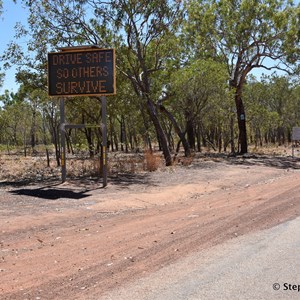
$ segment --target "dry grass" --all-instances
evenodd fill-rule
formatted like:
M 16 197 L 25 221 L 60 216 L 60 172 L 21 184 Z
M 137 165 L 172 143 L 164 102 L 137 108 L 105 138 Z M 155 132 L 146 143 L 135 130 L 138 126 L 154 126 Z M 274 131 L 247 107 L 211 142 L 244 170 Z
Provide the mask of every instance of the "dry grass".
M 149 150 L 146 150 L 144 154 L 144 161 L 145 159 L 144 169 L 145 171 L 149 171 L 152 172 L 157 170 L 161 164 L 162 162 L 161 157 L 157 155 L 153 152 Z
M 26 157 L 18 155 L 0 155 L 0 181 L 13 181 L 36 180 L 42 180 L 46 178 L 55 178 L 60 176 L 60 168 L 56 168 L 56 164 L 53 158 L 50 164 L 50 167 L 47 167 L 47 162 L 46 157 L 34 157 L 28 156 Z
M 51 156 L 50 161 L 50 167 L 47 167 L 47 161 L 45 156 L 29 156 L 25 157 L 19 154 L 0 154 L 0 181 L 25 181 L 27 180 L 40 181 L 51 178 L 53 179 L 61 177 L 61 167 L 57 167 L 56 161 L 54 156 Z M 143 154 L 139 153 L 123 153 L 119 152 L 115 153 L 109 153 L 108 160 L 108 174 L 129 173 L 133 174 L 143 172 L 152 172 L 164 166 L 162 157 L 160 153 L 151 153 L 147 151 Z M 97 177 L 101 176 L 100 171 L 100 162 L 99 157 L 91 158 L 68 155 L 66 163 L 67 169 L 67 177 L 71 178 L 86 177 Z
M 23 157 L 20 153 L 5 154 L 0 152 L 0 181 L 42 181 L 46 179 L 61 179 L 61 168 L 57 167 L 55 158 L 51 155 L 50 163 L 50 167 L 47 167 L 47 162 L 46 157 L 43 153 L 40 155 Z M 159 169 L 161 170 L 165 169 L 164 160 L 161 152 L 152 152 L 148 150 L 143 153 L 134 153 L 110 152 L 108 156 L 108 174 L 111 175 L 122 173 L 128 173 L 135 174 L 143 172 L 153 172 Z M 91 158 L 80 156 L 75 156 L 67 155 L 67 178 L 94 177 L 100 177 L 100 164 L 99 157 Z M 258 148 L 249 147 L 249 153 L 252 154 L 274 156 L 292 156 L 292 150 L 291 146 L 270 147 Z M 226 153 L 221 154 L 217 153 L 215 158 L 206 157 L 205 152 L 188 158 L 184 157 L 182 153 L 174 159 L 173 166 L 190 166 L 196 158 L 201 158 L 201 160 L 221 160 L 224 155 L 226 158 Z M 295 149 L 295 157 L 300 157 L 300 147 Z
M 184 166 L 188 166 L 192 164 L 195 156 L 193 155 L 189 157 L 183 157 L 185 156 L 180 157 L 176 157 L 176 159 L 175 159 L 173 164 L 176 165 L 180 164 L 180 165 Z
M 264 155 L 283 156 L 288 156 L 292 155 L 292 145 L 288 145 L 276 146 L 272 145 L 268 146 L 267 145 L 262 147 L 249 146 L 249 153 L 251 153 L 260 155 Z M 299 151 L 298 150 L 300 149 L 299 146 L 296 150 L 298 153 Z

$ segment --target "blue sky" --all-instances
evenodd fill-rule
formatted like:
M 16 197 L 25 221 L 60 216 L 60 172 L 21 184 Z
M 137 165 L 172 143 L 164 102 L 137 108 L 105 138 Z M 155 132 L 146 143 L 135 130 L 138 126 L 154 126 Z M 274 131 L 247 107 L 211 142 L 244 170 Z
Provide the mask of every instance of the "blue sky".
M 14 27 L 17 22 L 22 22 L 20 23 L 26 24 L 27 18 L 27 13 L 25 9 L 19 1 L 16 5 L 12 0 L 3 0 L 3 13 L 0 17 L 0 26 L 1 30 L 0 39 L 0 53 L 2 54 L 6 47 L 9 42 L 14 39 Z M 5 77 L 4 86 L 0 90 L 1 95 L 5 89 L 12 90 L 16 92 L 18 87 L 15 82 L 15 70 L 13 67 L 12 69 L 5 71 L 6 75 Z M 3 65 L 0 61 L 0 68 L 3 69 Z

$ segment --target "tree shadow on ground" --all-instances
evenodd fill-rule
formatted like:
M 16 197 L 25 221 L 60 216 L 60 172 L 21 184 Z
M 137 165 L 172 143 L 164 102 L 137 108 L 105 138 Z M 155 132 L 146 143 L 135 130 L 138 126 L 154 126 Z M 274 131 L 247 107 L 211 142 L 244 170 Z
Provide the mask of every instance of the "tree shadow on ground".
M 63 184 L 58 180 L 47 180 L 41 181 L 29 180 L 4 182 L 0 183 L 0 187 L 3 186 L 16 188 L 9 191 L 12 195 L 21 195 L 35 197 L 47 200 L 56 200 L 63 198 L 78 200 L 90 196 L 89 192 L 100 189 L 103 189 L 103 178 L 94 178 L 87 176 L 78 178 L 74 177 L 69 179 Z M 155 186 L 154 182 L 151 182 L 149 174 L 128 174 L 124 173 L 108 177 L 108 183 L 123 189 L 128 188 L 134 185 L 150 185 Z
M 57 178 L 47 178 L 47 177 L 43 179 L 45 180 L 38 180 L 35 178 L 29 178 L 15 179 L 7 180 L 0 182 L 0 188 L 11 187 L 18 187 L 34 185 L 41 185 L 45 184 L 50 185 L 50 184 L 55 185 L 59 183 L 61 181 Z
M 154 186 L 155 184 L 151 178 L 150 173 L 137 174 L 139 173 L 119 173 L 115 174 L 109 175 L 107 179 L 108 185 L 112 185 L 123 188 L 128 188 L 134 185 L 150 185 Z M 90 188 L 90 190 L 103 189 L 103 178 L 87 176 L 73 177 L 68 179 L 67 182 L 72 185 L 80 187 L 81 186 L 85 186 Z
M 138 174 L 122 173 L 124 174 L 120 174 L 113 176 L 109 177 L 109 182 L 114 185 L 117 186 L 121 187 L 126 188 L 133 185 L 143 185 L 147 186 L 151 185 L 152 186 L 156 186 L 155 182 L 151 179 L 151 177 L 149 173 Z
M 254 154 L 236 155 L 232 155 L 216 154 L 214 155 L 208 155 L 214 159 L 220 158 L 230 164 L 238 165 L 255 166 L 261 166 L 272 167 L 280 169 L 300 169 L 300 158 L 296 157 L 288 156 L 276 156 L 260 155 Z
M 32 186 L 36 185 L 41 186 L 48 185 L 56 185 L 61 184 L 61 179 L 58 177 L 53 178 L 53 177 L 49 178 L 45 177 L 42 179 L 37 179 L 33 176 L 32 178 L 29 177 L 27 178 L 7 180 L 0 182 L 0 188 L 11 187 L 15 187 Z M 139 174 L 135 173 L 134 174 L 128 173 L 121 173 L 108 176 L 108 183 L 111 183 L 115 185 L 125 186 L 124 187 L 134 184 L 151 184 L 151 180 L 148 173 Z M 76 186 L 91 185 L 98 186 L 95 188 L 101 188 L 103 183 L 103 178 L 88 175 L 77 177 L 67 177 L 67 183 L 70 183 Z

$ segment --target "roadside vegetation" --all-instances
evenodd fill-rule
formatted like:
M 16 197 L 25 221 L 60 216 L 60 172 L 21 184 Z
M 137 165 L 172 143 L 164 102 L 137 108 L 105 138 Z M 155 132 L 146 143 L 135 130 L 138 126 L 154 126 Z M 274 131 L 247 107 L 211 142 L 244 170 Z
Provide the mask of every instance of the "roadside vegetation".
M 60 140 L 59 99 L 49 97 L 47 91 L 47 53 L 64 46 L 95 45 L 105 48 L 115 48 L 117 59 L 117 95 L 108 97 L 108 149 L 110 153 L 130 153 L 143 154 L 147 162 L 152 161 L 146 169 L 153 170 L 157 165 L 156 152 L 162 153 L 162 163 L 170 167 L 179 156 L 191 157 L 208 149 L 218 152 L 241 154 L 264 147 L 290 145 L 292 128 L 300 125 L 299 49 L 300 7 L 289 1 L 274 0 L 260 1 L 243 0 L 201 1 L 156 1 L 114 0 L 110 1 L 90 0 L 38 1 L 22 1 L 28 8 L 28 24 L 16 25 L 16 40 L 9 44 L 6 52 L 2 53 L 1 60 L 8 69 L 13 64 L 18 67 L 16 78 L 20 86 L 17 92 L 5 91 L 0 97 L 0 151 L 9 155 L 16 148 L 24 156 L 40 154 L 47 158 L 48 168 L 54 160 L 56 168 L 60 165 Z M 66 121 L 70 124 L 90 124 L 86 129 L 66 129 L 68 156 L 79 156 L 85 153 L 92 159 L 99 157 L 102 141 L 101 127 L 95 125 L 101 124 L 101 100 L 96 97 L 86 98 L 68 98 L 66 102 Z M 258 78 L 253 76 L 253 69 L 280 70 Z M 26 49 L 20 38 L 28 40 Z M 0 79 L 5 75 L 5 68 Z

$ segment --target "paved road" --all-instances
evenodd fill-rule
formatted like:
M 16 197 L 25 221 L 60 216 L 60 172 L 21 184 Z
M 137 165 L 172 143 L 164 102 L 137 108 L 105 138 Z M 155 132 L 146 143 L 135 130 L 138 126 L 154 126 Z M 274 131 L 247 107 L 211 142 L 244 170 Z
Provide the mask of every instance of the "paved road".
M 101 299 L 120 300 L 124 299 L 163 300 L 185 300 L 236 299 L 240 300 L 247 299 L 300 299 L 300 217 L 270 229 L 245 236 L 237 237 L 226 243 L 190 256 L 173 265 L 164 268 L 159 271 L 122 288 L 111 292 Z

